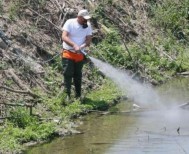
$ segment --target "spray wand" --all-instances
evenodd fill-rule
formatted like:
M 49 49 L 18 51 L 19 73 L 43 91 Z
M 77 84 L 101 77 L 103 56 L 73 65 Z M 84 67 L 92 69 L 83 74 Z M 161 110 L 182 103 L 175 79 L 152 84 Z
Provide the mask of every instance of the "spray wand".
M 80 51 L 84 56 L 89 57 L 87 55 L 88 53 L 84 51 L 86 50 L 82 49 Z
M 80 50 L 80 51 L 84 56 L 87 61 L 91 61 L 91 57 L 87 55 L 89 54 L 83 49 Z

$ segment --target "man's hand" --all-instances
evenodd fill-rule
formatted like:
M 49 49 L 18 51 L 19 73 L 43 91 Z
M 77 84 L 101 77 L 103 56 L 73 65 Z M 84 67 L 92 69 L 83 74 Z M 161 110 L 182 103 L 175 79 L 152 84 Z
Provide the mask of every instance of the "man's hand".
M 76 43 L 73 47 L 76 52 L 79 52 L 80 50 L 80 48 Z
M 86 47 L 86 43 L 85 43 L 80 46 L 80 50 L 84 49 Z

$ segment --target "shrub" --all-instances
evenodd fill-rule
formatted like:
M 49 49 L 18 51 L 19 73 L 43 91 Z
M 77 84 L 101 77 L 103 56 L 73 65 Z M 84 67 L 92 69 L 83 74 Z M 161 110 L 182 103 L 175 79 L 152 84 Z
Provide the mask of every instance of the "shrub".
M 17 127 L 22 128 L 24 128 L 30 125 L 31 125 L 37 121 L 37 119 L 29 114 L 29 110 L 28 112 L 25 108 L 19 107 L 15 109 L 12 109 L 10 112 L 10 117 L 7 119 L 11 122 Z

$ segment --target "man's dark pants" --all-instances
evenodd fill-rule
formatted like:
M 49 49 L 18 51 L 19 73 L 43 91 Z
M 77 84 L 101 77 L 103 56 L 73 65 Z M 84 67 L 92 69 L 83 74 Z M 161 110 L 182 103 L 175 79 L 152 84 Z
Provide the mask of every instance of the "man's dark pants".
M 76 62 L 73 60 L 68 59 L 66 58 L 62 58 L 63 71 L 64 81 L 65 91 L 70 98 L 71 90 L 72 78 L 73 78 L 75 89 L 75 97 L 80 97 L 81 95 L 81 89 L 82 75 L 83 61 L 77 62 Z

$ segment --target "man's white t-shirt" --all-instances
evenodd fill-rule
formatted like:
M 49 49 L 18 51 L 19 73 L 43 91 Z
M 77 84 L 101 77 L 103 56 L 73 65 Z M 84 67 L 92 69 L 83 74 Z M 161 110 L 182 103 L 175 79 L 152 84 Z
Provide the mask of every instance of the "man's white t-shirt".
M 88 23 L 88 27 L 87 28 L 83 28 L 82 25 L 79 24 L 77 20 L 77 18 L 73 18 L 75 19 L 70 19 L 66 21 L 62 29 L 63 31 L 67 31 L 69 34 L 69 38 L 75 43 L 79 46 L 83 44 L 85 41 L 86 40 L 86 36 L 91 35 L 92 35 L 92 29 L 90 23 Z M 72 50 L 73 50 L 73 47 L 69 46 L 67 43 L 63 42 L 63 49 Z

